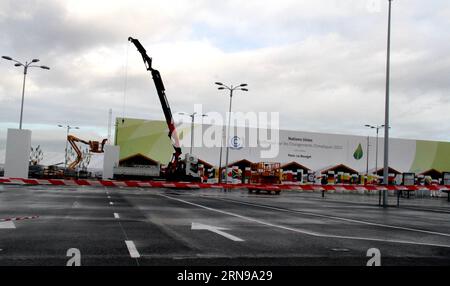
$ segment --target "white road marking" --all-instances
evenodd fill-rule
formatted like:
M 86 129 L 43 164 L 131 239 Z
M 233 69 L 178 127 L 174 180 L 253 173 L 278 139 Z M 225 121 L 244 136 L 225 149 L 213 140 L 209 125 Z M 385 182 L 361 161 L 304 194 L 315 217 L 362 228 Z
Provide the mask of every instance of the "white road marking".
M 109 196 L 106 197 L 109 199 L 111 199 L 111 197 Z
M 235 201 L 235 200 L 224 199 L 218 198 L 219 200 L 231 202 L 239 204 L 248 205 L 263 208 L 286 212 L 305 214 L 306 215 L 326 218 L 345 221 L 349 222 L 376 226 L 395 229 L 410 231 L 430 234 L 435 235 L 450 237 L 450 234 L 418 229 L 404 227 L 389 225 L 377 223 L 365 221 L 340 217 L 319 214 L 295 210 L 286 209 L 269 206 L 262 205 L 244 202 Z
M 110 205 L 113 205 L 113 202 L 109 202 Z
M 207 225 L 193 222 L 191 226 L 191 230 L 207 230 L 215 233 L 234 241 L 239 241 L 237 242 L 245 241 L 240 238 L 232 235 L 222 231 L 225 230 L 229 230 L 226 228 L 219 227 Z
M 134 258 L 139 258 L 140 256 L 139 252 L 137 250 L 135 245 L 133 241 L 130 241 L 129 240 L 125 241 L 125 242 L 131 257 Z
M 364 237 L 354 237 L 348 236 L 330 235 L 309 231 L 296 228 L 293 228 L 275 224 L 252 218 L 229 212 L 216 209 L 202 205 L 194 203 L 180 199 L 175 198 L 161 194 L 158 195 L 166 198 L 184 203 L 208 210 L 240 218 L 245 220 L 272 227 L 281 229 L 312 236 L 318 237 L 343 239 L 372 241 L 393 243 L 406 244 L 419 245 L 441 247 L 446 248 L 450 248 L 450 245 L 446 245 L 427 243 L 416 242 L 399 240 L 381 239 Z
M 351 250 L 344 248 L 332 248 L 333 251 L 340 252 L 348 252 Z
M 114 218 L 119 219 L 120 217 L 118 213 L 114 213 Z
M 409 209 L 419 211 L 428 211 L 442 213 L 450 213 L 449 211 L 441 209 L 435 209 L 419 207 L 409 206 L 407 207 L 402 207 L 405 209 Z
M 3 221 L 5 222 L 0 222 L 0 229 L 14 229 L 16 228 L 14 222 L 12 221 Z

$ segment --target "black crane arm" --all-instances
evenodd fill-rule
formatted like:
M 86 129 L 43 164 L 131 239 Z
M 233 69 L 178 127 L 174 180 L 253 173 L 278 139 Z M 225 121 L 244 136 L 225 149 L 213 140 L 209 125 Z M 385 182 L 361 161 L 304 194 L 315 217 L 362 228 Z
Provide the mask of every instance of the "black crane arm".
M 175 125 L 169 103 L 165 94 L 165 88 L 160 74 L 158 70 L 152 68 L 152 58 L 148 56 L 146 50 L 141 44 L 138 39 L 135 39 L 129 36 L 128 40 L 132 42 L 136 47 L 138 51 L 142 57 L 147 70 L 151 72 L 152 76 L 158 95 L 169 130 L 169 134 L 168 135 L 172 142 L 173 147 L 175 151 L 171 161 L 168 167 L 176 169 L 181 152 L 179 141 L 177 134 Z

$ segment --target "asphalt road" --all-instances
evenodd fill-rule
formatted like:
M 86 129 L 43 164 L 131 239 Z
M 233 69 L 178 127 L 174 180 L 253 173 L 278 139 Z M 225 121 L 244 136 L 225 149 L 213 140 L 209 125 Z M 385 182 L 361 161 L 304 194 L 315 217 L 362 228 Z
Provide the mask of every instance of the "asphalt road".
M 77 249 L 80 253 L 80 265 L 112 265 L 235 266 L 256 265 L 260 266 L 347 265 L 365 265 L 371 257 L 367 257 L 367 251 L 372 248 L 379 249 L 381 265 L 450 265 L 450 205 L 445 203 L 445 198 L 433 200 L 415 199 L 400 208 L 380 208 L 376 206 L 376 198 L 366 199 L 369 196 L 336 194 L 321 198 L 320 193 L 307 193 L 285 192 L 278 196 L 249 194 L 244 191 L 147 189 L 87 187 L 25 186 L 0 185 L 0 265 L 40 265 L 63 266 L 74 257 L 66 255 L 69 249 Z M 5 218 L 29 218 L 8 222 Z

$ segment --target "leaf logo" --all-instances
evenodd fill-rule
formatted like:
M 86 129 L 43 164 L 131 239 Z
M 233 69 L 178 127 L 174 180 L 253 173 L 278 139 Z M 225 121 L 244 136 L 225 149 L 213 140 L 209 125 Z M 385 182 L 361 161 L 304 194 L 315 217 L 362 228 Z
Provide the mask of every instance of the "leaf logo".
M 353 156 L 356 160 L 360 160 L 363 156 L 363 150 L 361 144 L 359 144 L 357 148 L 353 154 Z

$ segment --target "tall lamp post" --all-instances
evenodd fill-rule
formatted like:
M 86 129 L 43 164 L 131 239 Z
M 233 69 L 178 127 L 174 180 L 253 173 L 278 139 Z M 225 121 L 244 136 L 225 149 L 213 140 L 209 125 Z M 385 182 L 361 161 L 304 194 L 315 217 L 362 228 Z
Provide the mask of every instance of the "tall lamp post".
M 228 125 L 226 141 L 226 183 L 228 183 L 228 170 L 229 148 L 229 144 L 228 144 L 230 128 L 231 120 L 231 113 L 232 101 L 233 91 L 237 90 L 248 91 L 247 86 L 248 85 L 244 83 L 237 86 L 227 86 L 220 82 L 215 82 L 215 84 L 219 86 L 218 89 L 221 90 L 228 90 L 230 93 L 229 115 L 228 121 Z M 221 144 L 220 156 L 219 169 L 219 181 L 220 183 L 221 173 L 221 165 L 222 149 L 222 145 L 224 144 Z
M 386 82 L 385 112 L 385 122 L 384 126 L 385 130 L 384 147 L 384 164 L 383 181 L 384 185 L 388 186 L 388 175 L 389 153 L 389 108 L 390 74 L 390 49 L 391 27 L 391 8 L 392 0 L 388 0 L 389 4 L 388 19 L 388 24 L 387 47 Z M 387 207 L 387 191 L 386 188 L 383 192 L 383 207 Z
M 51 69 L 48 67 L 43 65 L 41 66 L 32 64 L 39 62 L 41 60 L 37 59 L 32 59 L 29 63 L 27 60 L 24 64 L 10 57 L 6 56 L 2 56 L 3 59 L 15 62 L 15 67 L 23 66 L 24 69 L 23 74 L 24 72 L 23 83 L 22 96 L 21 103 L 20 120 L 19 125 L 19 129 L 22 129 L 23 108 L 24 102 L 25 85 L 28 68 L 37 67 L 48 70 Z
M 66 139 L 65 156 L 64 167 L 67 168 L 67 160 L 68 144 L 68 140 L 67 138 L 69 134 L 71 128 L 72 129 L 80 129 L 79 127 L 75 126 L 69 126 L 71 125 L 64 126 L 59 124 L 58 127 L 63 128 L 67 128 L 66 135 Z
M 191 117 L 191 139 L 190 154 L 193 154 L 194 136 L 194 123 L 195 117 L 197 114 L 197 112 L 195 112 L 191 114 L 186 113 L 182 112 L 177 113 L 181 115 L 186 115 Z M 208 115 L 204 114 L 201 114 L 202 117 L 206 117 Z M 199 114 L 198 114 L 199 116 L 201 115 Z

